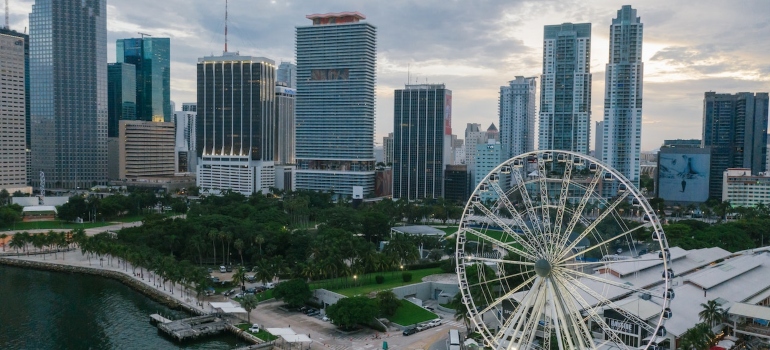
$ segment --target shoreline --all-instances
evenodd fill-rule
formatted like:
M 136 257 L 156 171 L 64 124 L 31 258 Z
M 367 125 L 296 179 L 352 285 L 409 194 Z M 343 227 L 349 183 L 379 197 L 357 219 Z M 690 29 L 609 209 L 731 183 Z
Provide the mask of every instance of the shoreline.
M 83 274 L 102 277 L 115 280 L 147 297 L 173 310 L 180 310 L 192 315 L 202 315 L 207 314 L 204 310 L 191 306 L 181 301 L 126 273 L 97 267 L 76 266 L 61 262 L 37 261 L 22 259 L 23 256 L 11 257 L 5 256 L 0 258 L 0 265 L 13 267 L 39 270 L 43 271 L 76 274 Z

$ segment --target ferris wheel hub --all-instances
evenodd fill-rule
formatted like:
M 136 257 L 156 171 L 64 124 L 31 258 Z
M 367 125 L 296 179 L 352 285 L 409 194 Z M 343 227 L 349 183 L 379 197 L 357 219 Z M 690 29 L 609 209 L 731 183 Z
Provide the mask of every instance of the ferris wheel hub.
M 551 274 L 552 268 L 551 264 L 548 260 L 544 259 L 541 259 L 536 262 L 535 261 L 534 269 L 537 275 L 541 277 L 547 277 Z

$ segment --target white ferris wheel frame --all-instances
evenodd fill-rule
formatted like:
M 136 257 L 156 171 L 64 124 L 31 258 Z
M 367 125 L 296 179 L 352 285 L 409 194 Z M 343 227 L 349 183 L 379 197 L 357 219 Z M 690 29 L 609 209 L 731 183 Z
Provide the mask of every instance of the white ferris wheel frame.
M 673 298 L 670 251 L 659 219 L 650 205 L 626 177 L 595 158 L 574 152 L 554 150 L 542 150 L 522 154 L 501 163 L 480 181 L 465 206 L 456 237 L 456 271 L 460 285 L 461 300 L 467 307 L 468 315 L 475 330 L 482 334 L 486 345 L 496 349 L 520 350 L 541 348 L 534 345 L 538 332 L 555 335 L 559 349 L 599 349 L 608 344 L 621 349 L 658 349 L 657 345 L 666 335 L 664 322 L 671 317 L 670 303 Z M 574 262 L 576 257 L 590 250 L 604 246 L 620 238 L 627 237 L 642 227 L 651 230 L 660 250 L 659 258 L 631 259 L 627 261 L 663 261 L 662 280 L 654 288 L 663 287 L 662 293 L 604 278 L 600 275 L 578 271 L 577 266 L 592 264 L 622 264 L 623 261 L 590 263 Z M 575 246 L 590 234 L 596 235 L 596 226 L 610 217 L 618 221 L 617 205 L 629 200 L 639 208 L 642 225 L 623 232 L 575 254 Z M 524 271 L 516 274 L 526 281 L 522 284 L 508 289 L 505 294 L 476 305 L 480 293 L 493 293 L 491 283 L 499 283 L 499 290 L 506 278 L 518 276 L 496 276 L 491 280 L 486 280 L 484 263 L 518 265 Z M 596 309 L 613 310 L 648 332 L 645 344 L 635 347 L 623 343 L 616 328 L 607 324 Z M 616 302 L 634 294 L 646 294 L 659 305 L 661 312 L 647 321 L 615 304 Z M 514 252 L 522 258 L 518 261 L 507 260 L 503 257 L 476 256 L 466 250 L 468 232 L 478 237 L 477 246 L 485 242 L 492 245 L 495 251 Z M 476 218 L 483 214 L 487 224 L 494 223 L 513 241 L 504 242 L 471 227 L 471 217 Z M 595 188 L 604 178 L 625 187 L 616 197 L 604 198 Z M 513 218 L 500 218 L 480 201 L 483 192 L 494 192 L 497 196 L 492 207 L 507 209 Z M 621 298 L 605 298 L 602 290 L 597 291 L 587 286 L 587 282 L 604 284 L 604 289 L 619 288 L 629 291 Z M 572 170 L 577 166 L 593 173 L 587 186 L 572 181 Z M 606 205 L 592 222 L 583 211 L 589 201 L 598 201 Z M 567 201 L 570 188 L 578 188 L 584 191 L 576 209 L 568 208 Z M 502 317 L 502 303 L 516 295 L 521 298 L 509 317 Z M 545 169 L 548 162 L 561 163 L 565 163 L 560 177 L 549 177 Z M 548 181 L 561 183 L 557 205 L 548 194 Z M 484 322 L 484 314 L 498 314 L 499 331 L 494 331 Z M 587 324 L 588 319 L 597 324 L 608 340 L 596 340 Z M 511 188 L 506 191 L 499 184 L 500 177 L 514 177 Z M 515 192 L 520 194 L 523 208 L 517 209 L 508 197 Z M 569 238 L 578 223 L 587 227 L 572 243 Z M 478 283 L 470 285 L 467 272 L 476 266 Z M 537 174 L 528 180 L 521 173 L 526 174 L 528 166 L 537 169 Z M 526 184 L 536 184 L 540 191 L 531 197 Z M 542 348 L 548 350 L 552 339 L 549 335 L 542 342 Z M 554 209 L 557 213 L 552 228 L 550 215 Z M 570 214 L 570 221 L 564 225 L 565 214 Z M 586 298 L 593 298 L 597 303 L 588 302 Z M 538 268 L 548 276 L 539 275 Z M 509 243 L 518 243 L 519 248 Z

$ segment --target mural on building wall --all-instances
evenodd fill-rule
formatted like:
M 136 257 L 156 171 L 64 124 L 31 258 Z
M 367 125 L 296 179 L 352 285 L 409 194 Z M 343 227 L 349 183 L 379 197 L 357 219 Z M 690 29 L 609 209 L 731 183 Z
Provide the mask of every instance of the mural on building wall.
M 710 155 L 708 154 L 663 153 L 659 154 L 658 184 L 659 188 L 658 192 L 660 197 L 666 200 L 688 202 L 704 202 L 708 199 Z

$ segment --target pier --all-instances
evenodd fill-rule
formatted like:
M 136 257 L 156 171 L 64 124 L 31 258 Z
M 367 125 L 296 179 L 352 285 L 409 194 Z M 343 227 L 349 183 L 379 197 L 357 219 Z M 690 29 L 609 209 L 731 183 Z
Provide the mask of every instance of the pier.
M 170 337 L 179 342 L 183 342 L 200 338 L 219 334 L 227 330 L 227 326 L 231 323 L 228 319 L 214 315 L 209 315 L 193 317 L 180 320 L 172 321 L 166 319 L 158 315 L 152 315 L 150 319 L 157 320 L 157 328 Z M 162 322 L 164 320 L 169 322 Z
M 172 320 L 166 318 L 158 314 L 152 314 L 151 316 L 150 314 L 151 324 L 155 325 L 159 324 L 168 323 L 172 322 Z

